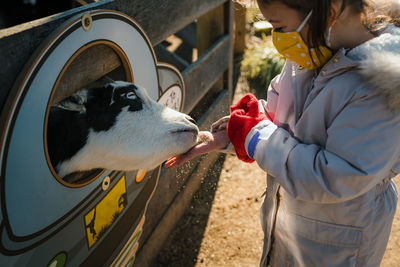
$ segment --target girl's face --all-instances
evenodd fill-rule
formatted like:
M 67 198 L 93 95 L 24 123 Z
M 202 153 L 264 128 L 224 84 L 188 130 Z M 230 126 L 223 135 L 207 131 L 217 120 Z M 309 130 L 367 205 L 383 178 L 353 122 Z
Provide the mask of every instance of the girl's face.
M 278 1 L 274 1 L 268 4 L 263 4 L 261 0 L 257 0 L 259 8 L 265 19 L 270 22 L 275 30 L 278 29 L 283 32 L 291 32 L 296 31 L 302 22 L 304 20 L 305 16 L 299 13 L 297 10 L 293 9 Z M 307 37 L 308 27 L 307 23 L 300 32 L 302 38 L 306 43 Z

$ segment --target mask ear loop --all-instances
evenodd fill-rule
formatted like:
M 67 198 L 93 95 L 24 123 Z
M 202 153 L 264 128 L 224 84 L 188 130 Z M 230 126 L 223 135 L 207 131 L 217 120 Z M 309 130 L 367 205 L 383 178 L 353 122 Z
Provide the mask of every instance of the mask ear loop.
M 325 44 L 328 48 L 332 49 L 331 46 L 332 45 L 331 42 L 331 31 L 336 22 L 336 18 L 337 20 L 336 16 L 335 18 L 330 18 L 330 19 L 327 35 L 325 38 Z
M 327 37 L 325 38 L 325 42 L 328 47 L 331 48 L 331 40 L 330 42 L 331 35 L 331 31 L 333 26 L 330 26 L 328 29 Z
M 310 18 L 312 14 L 313 10 L 311 10 L 300 25 L 299 26 L 296 31 L 298 34 L 301 31 Z M 313 59 L 312 60 L 311 52 L 309 49 L 308 52 L 313 63 L 314 65 L 315 63 Z
M 313 10 L 311 10 L 303 21 L 297 29 L 296 32 L 300 32 L 305 25 L 308 21 L 312 14 Z

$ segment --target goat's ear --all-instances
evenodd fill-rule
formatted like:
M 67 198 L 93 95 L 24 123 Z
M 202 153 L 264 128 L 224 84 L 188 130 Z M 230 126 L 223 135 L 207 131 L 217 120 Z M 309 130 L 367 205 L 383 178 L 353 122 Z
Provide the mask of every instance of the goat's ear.
M 106 83 L 111 83 L 115 81 L 108 76 L 103 76 L 100 80 L 101 82 Z
M 69 97 L 56 104 L 55 106 L 66 110 L 72 111 L 85 112 L 86 110 L 85 104 L 87 101 L 87 91 L 86 89 L 82 89 Z

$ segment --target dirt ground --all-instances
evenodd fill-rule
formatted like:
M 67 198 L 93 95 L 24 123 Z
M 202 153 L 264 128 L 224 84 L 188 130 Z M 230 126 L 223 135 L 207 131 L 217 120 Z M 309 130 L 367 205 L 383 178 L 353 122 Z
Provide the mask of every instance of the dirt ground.
M 234 155 L 222 156 L 216 165 L 206 175 L 199 190 L 194 196 L 191 204 L 163 247 L 157 258 L 155 266 L 200 266 L 204 267 L 229 266 L 258 266 L 261 255 L 263 242 L 263 235 L 259 219 L 259 212 L 262 201 L 261 197 L 266 185 L 265 174 L 255 163 L 249 164 L 239 161 Z M 386 267 L 400 266 L 400 206 L 399 204 L 388 246 L 381 266 Z M 244 77 L 241 76 L 237 84 L 234 101 L 235 102 L 245 93 L 252 90 Z M 395 179 L 400 189 L 400 176 Z

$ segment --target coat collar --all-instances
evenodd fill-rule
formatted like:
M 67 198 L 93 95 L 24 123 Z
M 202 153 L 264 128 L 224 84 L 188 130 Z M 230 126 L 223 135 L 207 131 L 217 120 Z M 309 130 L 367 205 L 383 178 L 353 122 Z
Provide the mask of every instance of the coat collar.
M 378 93 L 382 94 L 389 109 L 395 111 L 400 111 L 400 28 L 390 25 L 379 35 L 379 36 L 364 43 L 350 51 L 347 56 L 351 59 L 361 62 L 360 63 L 358 71 L 372 87 L 376 89 Z
M 359 74 L 363 76 L 367 83 L 385 98 L 385 103 L 390 110 L 395 111 L 400 111 L 400 28 L 393 25 L 388 25 L 380 35 L 350 50 L 342 48 L 338 50 L 335 54 L 322 68 L 316 80 L 322 84 L 325 84 L 332 78 L 348 71 L 354 68 Z

